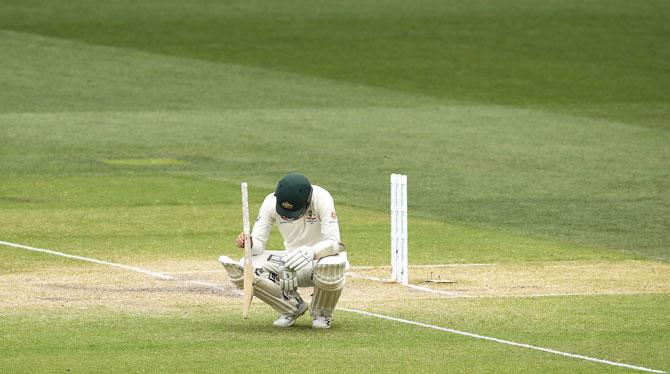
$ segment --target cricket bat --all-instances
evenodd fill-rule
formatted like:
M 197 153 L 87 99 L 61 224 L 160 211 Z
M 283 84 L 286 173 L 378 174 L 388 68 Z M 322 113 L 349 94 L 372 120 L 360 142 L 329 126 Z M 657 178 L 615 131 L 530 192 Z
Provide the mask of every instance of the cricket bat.
M 243 318 L 247 320 L 249 311 L 253 296 L 253 285 L 254 281 L 253 266 L 251 258 L 250 220 L 249 219 L 248 190 L 248 186 L 246 182 L 241 183 L 242 204 L 243 234 L 245 239 L 244 258 L 244 279 L 243 286 L 244 290 L 243 307 Z

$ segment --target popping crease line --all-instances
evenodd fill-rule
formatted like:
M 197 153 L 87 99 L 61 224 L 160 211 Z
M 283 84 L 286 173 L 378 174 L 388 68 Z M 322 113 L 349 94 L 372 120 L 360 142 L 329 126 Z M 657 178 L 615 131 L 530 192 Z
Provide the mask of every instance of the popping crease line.
M 446 332 L 450 333 L 493 342 L 518 347 L 535 350 L 571 358 L 626 368 L 641 371 L 665 374 L 665 371 L 658 370 L 622 363 L 606 360 L 555 350 L 501 339 L 476 334 L 429 324 L 388 316 L 359 310 L 346 308 L 337 308 L 340 310 L 363 315 L 417 326 Z
M 414 265 L 410 265 L 407 267 L 411 269 L 414 268 L 431 268 L 454 267 L 476 267 L 497 266 L 493 263 L 472 263 L 468 264 L 464 263 L 462 264 L 430 264 Z M 392 267 L 388 265 L 382 265 L 380 266 L 351 266 L 351 269 L 358 270 L 381 269 L 387 269 Z
M 518 347 L 535 350 L 562 356 L 577 359 L 614 366 L 653 373 L 666 374 L 665 371 L 651 369 L 643 367 L 585 356 L 555 350 L 496 338 L 438 326 L 364 311 L 353 309 L 338 307 L 337 310 L 388 320 L 441 331 L 487 341 Z M 172 276 L 160 272 L 156 272 L 137 267 L 120 264 L 56 251 L 28 246 L 4 241 L 0 241 L 1 245 L 73 259 L 83 261 L 109 266 L 140 273 L 164 280 L 180 280 Z M 182 282 L 201 285 L 218 289 L 222 289 L 222 287 L 205 282 L 197 281 L 184 281 Z
M 222 291 L 230 291 L 229 289 L 213 284 L 201 281 L 193 280 L 181 280 L 173 276 L 161 272 L 157 272 L 133 266 L 130 266 L 92 258 L 82 256 L 74 255 L 56 251 L 28 246 L 4 241 L 0 241 L 0 245 L 3 245 L 11 247 L 63 257 L 92 263 L 109 266 L 144 274 L 159 279 L 164 280 L 177 281 L 185 283 L 208 287 Z
M 376 277 L 365 276 L 350 272 L 345 273 L 352 278 L 357 279 L 362 279 L 380 282 L 385 283 L 389 283 L 398 284 L 403 286 L 421 291 L 433 293 L 443 295 L 450 297 L 465 297 L 459 293 L 446 291 L 434 290 L 427 287 L 413 285 L 411 284 L 406 284 L 398 283 L 394 281 Z
M 31 251 L 45 253 L 68 258 L 114 267 L 141 273 L 164 280 L 175 280 L 175 277 L 162 273 L 148 270 L 137 267 L 119 264 L 111 262 L 75 255 L 60 252 L 47 249 L 37 248 L 19 244 L 2 241 L 0 241 L 1 245 L 28 250 Z

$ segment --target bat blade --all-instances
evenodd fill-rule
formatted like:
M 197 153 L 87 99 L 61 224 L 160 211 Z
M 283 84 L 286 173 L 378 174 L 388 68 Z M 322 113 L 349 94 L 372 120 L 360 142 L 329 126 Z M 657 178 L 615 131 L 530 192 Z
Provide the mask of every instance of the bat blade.
M 250 307 L 253 297 L 253 281 L 254 283 L 253 267 L 250 259 L 245 259 L 244 274 L 244 293 L 243 314 L 243 318 L 247 320 L 248 316 Z M 245 247 L 245 253 L 247 250 Z
M 250 224 L 249 217 L 248 192 L 248 186 L 246 182 L 241 183 L 242 203 L 243 233 L 245 238 L 244 265 L 244 277 L 243 286 L 244 290 L 243 309 L 243 318 L 247 320 L 250 307 L 253 297 L 253 281 L 254 283 L 253 266 L 251 256 Z

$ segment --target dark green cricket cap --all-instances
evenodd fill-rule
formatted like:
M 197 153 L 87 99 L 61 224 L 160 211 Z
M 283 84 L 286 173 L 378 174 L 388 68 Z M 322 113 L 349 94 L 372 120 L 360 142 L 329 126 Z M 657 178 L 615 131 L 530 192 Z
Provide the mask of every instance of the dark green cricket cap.
M 310 182 L 304 175 L 297 173 L 293 173 L 285 176 L 279 181 L 275 192 L 276 200 L 276 210 L 279 215 L 285 217 L 292 219 L 296 219 L 302 216 L 308 208 L 312 194 L 312 187 Z

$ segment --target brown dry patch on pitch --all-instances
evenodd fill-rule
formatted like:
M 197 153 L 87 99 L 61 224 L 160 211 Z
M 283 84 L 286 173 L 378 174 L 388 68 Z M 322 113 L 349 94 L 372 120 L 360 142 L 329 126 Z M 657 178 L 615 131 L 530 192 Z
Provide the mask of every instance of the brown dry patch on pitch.
M 597 294 L 607 295 L 614 294 L 670 293 L 670 264 L 650 261 L 620 261 L 618 262 L 567 262 L 504 264 L 484 266 L 423 267 L 410 269 L 410 283 L 446 293 L 455 293 L 457 297 L 510 297 Z M 389 277 L 388 268 L 354 270 L 357 275 L 373 277 Z M 369 284 L 378 292 L 384 293 L 388 286 L 380 288 L 379 282 L 360 280 Z M 430 283 L 425 281 L 432 278 L 453 281 L 453 283 Z M 408 288 L 399 285 L 394 285 L 390 288 Z M 406 292 L 421 293 L 421 291 L 410 290 Z M 435 294 L 426 293 L 434 298 Z
M 181 311 L 196 306 L 219 306 L 224 303 L 241 305 L 240 292 L 233 288 L 221 266 L 215 261 L 166 261 L 138 264 L 145 269 L 175 276 L 177 280 L 158 280 L 147 275 L 105 266 L 89 264 L 74 267 L 48 268 L 41 272 L 0 275 L 0 312 L 27 309 L 54 310 L 84 310 L 97 307 L 126 312 L 153 313 Z M 349 277 L 340 306 L 365 307 L 381 302 L 408 302 L 437 297 L 516 297 L 552 295 L 670 293 L 670 264 L 648 261 L 624 261 L 620 262 L 569 262 L 502 264 L 486 266 L 416 267 L 410 269 L 410 283 L 449 293 L 453 296 L 424 292 L 395 284 Z M 369 269 L 352 269 L 354 275 L 383 278 L 390 276 L 388 266 Z M 433 279 L 452 280 L 450 284 L 424 283 L 432 275 Z M 307 302 L 311 300 L 312 289 L 299 290 Z M 196 284 L 192 281 L 205 282 L 210 285 Z
M 121 311 L 154 313 L 181 310 L 185 307 L 235 302 L 238 292 L 230 285 L 226 276 L 216 262 L 176 262 L 172 261 L 139 265 L 143 268 L 168 274 L 175 273 L 176 280 L 160 280 L 144 274 L 98 265 L 85 265 L 74 267 L 48 268 L 41 272 L 0 275 L 0 310 L 41 309 L 86 309 L 94 307 L 105 307 Z M 217 286 L 213 287 L 191 283 L 194 278 Z M 185 271 L 197 271 L 191 274 L 180 274 Z

